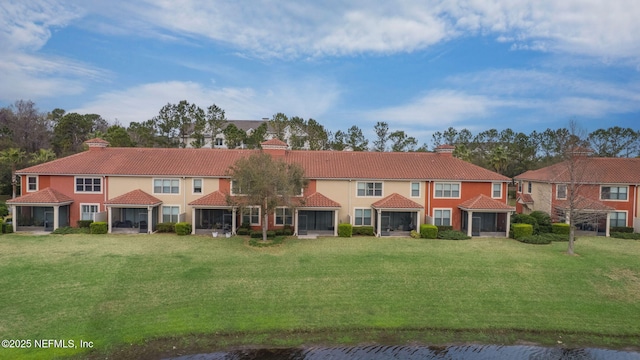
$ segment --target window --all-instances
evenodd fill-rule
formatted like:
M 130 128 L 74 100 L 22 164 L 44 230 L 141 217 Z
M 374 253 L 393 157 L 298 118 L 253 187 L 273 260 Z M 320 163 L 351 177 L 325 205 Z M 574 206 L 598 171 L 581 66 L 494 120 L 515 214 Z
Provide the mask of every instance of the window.
M 610 216 L 610 227 L 626 227 L 627 223 L 626 219 L 627 213 L 625 212 L 612 212 Z
M 98 212 L 99 212 L 99 205 L 97 204 L 81 204 L 80 207 L 81 216 L 80 220 L 94 220 L 94 214 Z
M 518 192 L 521 193 L 522 193 L 522 189 L 523 189 L 522 185 L 522 181 L 519 181 L 518 184 Z
M 435 198 L 460 198 L 460 183 L 435 183 Z
M 567 185 L 565 184 L 557 184 L 556 187 L 556 198 L 559 199 L 566 199 L 567 197 Z
M 27 191 L 30 192 L 37 191 L 38 189 L 38 177 L 36 176 L 28 176 L 27 179 Z
M 221 138 L 215 138 L 214 142 L 215 146 L 223 146 L 223 139 Z
M 179 179 L 154 179 L 154 193 L 159 194 L 179 194 Z
M 162 209 L 162 221 L 166 223 L 167 222 L 172 222 L 177 223 L 179 219 L 179 206 L 163 206 Z
M 439 226 L 451 226 L 451 210 L 449 209 L 437 209 L 435 210 L 434 211 L 434 225 Z
M 290 208 L 276 208 L 275 211 L 275 225 L 291 225 L 293 224 L 292 219 L 293 219 L 292 212 Z
M 85 178 L 77 177 L 76 180 L 76 189 L 75 187 L 76 192 L 90 192 L 97 193 L 101 192 L 101 178 Z
M 370 209 L 355 209 L 355 214 L 354 225 L 362 225 L 369 226 L 372 224 L 371 220 L 372 210 Z
M 418 182 L 412 182 L 411 185 L 411 197 L 420 197 L 420 183 Z
M 240 185 L 238 181 L 232 180 L 231 183 L 231 195 L 239 195 L 246 194 L 243 189 Z
M 193 179 L 193 193 L 196 194 L 202 194 L 202 179 Z
M 530 194 L 532 193 L 532 182 L 528 182 L 528 184 L 527 193 Z
M 248 223 L 251 225 L 260 225 L 260 208 L 256 206 L 251 206 L 253 207 L 248 207 L 243 209 L 242 216 L 242 224 Z
M 627 187 L 602 186 L 601 189 L 601 200 L 627 200 Z
M 357 196 L 382 196 L 382 182 L 357 182 Z
M 493 183 L 492 186 L 492 198 L 502 198 L 502 184 L 500 183 Z

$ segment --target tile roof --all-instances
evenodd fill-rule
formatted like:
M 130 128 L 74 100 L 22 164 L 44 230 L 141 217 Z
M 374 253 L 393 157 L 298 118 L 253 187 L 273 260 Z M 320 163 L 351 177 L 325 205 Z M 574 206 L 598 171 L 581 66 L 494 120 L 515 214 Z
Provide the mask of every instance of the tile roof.
M 499 200 L 493 199 L 486 195 L 481 194 L 473 198 L 467 200 L 458 205 L 458 207 L 464 210 L 494 210 L 511 211 L 515 211 L 515 207 L 510 206 Z
M 386 197 L 373 203 L 371 207 L 378 209 L 421 209 L 425 207 L 403 196 L 396 193 L 394 193 Z
M 193 149 L 161 148 L 108 148 L 94 149 L 20 170 L 18 174 L 84 175 L 139 176 L 180 176 L 225 177 L 229 167 L 239 159 L 260 150 L 234 149 Z M 300 164 L 305 171 L 305 176 L 312 179 L 415 179 L 438 180 L 479 181 L 510 181 L 509 178 L 451 156 L 424 152 L 355 152 L 290 150 L 281 158 L 287 162 Z
M 56 190 L 50 188 L 46 188 L 39 191 L 31 193 L 12 199 L 6 201 L 7 204 L 65 204 L 74 202 L 72 198 Z
M 139 189 L 137 189 L 116 197 L 107 201 L 105 201 L 105 205 L 142 205 L 146 206 L 153 205 L 158 205 L 162 203 L 162 201 L 155 197 Z
M 606 212 L 615 211 L 615 208 L 609 206 L 597 200 L 592 199 L 579 195 L 575 198 L 574 208 L 585 211 L 602 211 Z M 561 201 L 557 201 L 554 205 L 557 209 L 568 210 L 570 206 L 569 200 L 563 200 Z
M 578 160 L 578 170 L 575 177 L 577 182 L 599 184 L 605 183 L 622 184 L 636 184 L 640 183 L 640 158 L 615 158 L 587 157 Z M 536 170 L 531 170 L 515 177 L 516 180 L 522 180 L 555 183 L 567 183 L 571 181 L 568 161 L 559 163 Z
M 272 138 L 274 139 L 271 139 L 261 143 L 262 146 L 270 146 L 287 147 L 288 145 L 287 143 L 282 141 L 277 138 Z
M 305 197 L 303 204 L 300 205 L 300 208 L 340 208 L 341 204 L 332 200 L 329 198 L 318 192 L 315 192 Z
M 524 204 L 533 204 L 534 202 L 533 198 L 532 198 L 531 194 L 519 194 L 516 200 L 517 201 Z
M 219 191 L 215 191 L 189 203 L 189 205 L 198 206 L 205 206 L 226 207 L 231 207 L 227 202 L 226 195 Z

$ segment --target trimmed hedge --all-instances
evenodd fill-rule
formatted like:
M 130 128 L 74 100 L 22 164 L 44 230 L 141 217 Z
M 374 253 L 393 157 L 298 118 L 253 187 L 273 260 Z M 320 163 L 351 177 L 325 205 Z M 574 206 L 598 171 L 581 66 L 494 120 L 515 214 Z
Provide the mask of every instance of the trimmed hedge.
M 78 227 L 81 228 L 90 228 L 90 224 L 93 223 L 93 220 L 78 220 L 77 223 Z
M 13 233 L 13 228 L 12 223 L 2 223 L 2 227 L 1 231 L 6 234 Z
M 618 232 L 610 232 L 610 237 L 623 239 L 636 240 L 640 240 L 640 233 L 636 233 Z
M 342 223 L 338 225 L 338 236 L 341 237 L 352 237 L 353 232 L 353 228 L 351 224 L 346 223 Z
M 164 223 L 158 223 L 156 227 L 156 231 L 160 233 L 174 233 L 175 231 L 175 223 L 171 222 L 166 222 Z
M 352 235 L 372 236 L 374 235 L 374 230 L 373 226 L 354 226 L 352 229 Z
M 261 239 L 263 236 L 262 230 L 257 230 L 259 231 L 251 231 L 250 233 L 250 237 L 254 239 Z M 276 235 L 276 231 L 270 230 L 269 230 L 266 232 L 267 238 L 274 238 Z
M 447 225 L 449 226 L 443 225 L 439 225 L 437 226 L 438 232 L 445 231 L 453 230 L 453 226 Z
M 542 234 L 540 235 L 534 235 L 524 236 L 520 238 L 516 239 L 517 240 L 524 243 L 533 244 L 541 244 L 539 245 L 549 244 L 553 241 L 550 237 L 546 236 L 548 234 Z
M 565 223 L 553 223 L 552 226 L 552 233 L 557 234 L 568 234 L 570 233 L 570 229 L 569 224 Z
M 245 236 L 250 234 L 250 230 L 245 228 L 238 228 L 236 232 L 237 235 Z
M 190 235 L 192 231 L 192 226 L 190 223 L 186 222 L 180 222 L 175 224 L 175 231 L 177 235 L 182 236 L 186 235 Z
M 611 233 L 615 232 L 618 233 L 632 233 L 634 232 L 634 228 L 632 227 L 611 227 L 610 230 Z
M 454 230 L 447 230 L 439 232 L 438 233 L 437 237 L 438 239 L 451 240 L 467 240 L 472 238 L 466 234 L 460 231 Z
M 517 240 L 523 237 L 529 236 L 533 235 L 533 225 L 525 223 L 515 223 L 511 225 L 511 229 L 513 234 L 513 238 Z
M 93 234 L 107 234 L 108 232 L 108 226 L 107 222 L 94 222 L 90 224 L 90 233 Z
M 551 219 L 550 215 L 545 212 L 541 211 L 537 210 L 539 211 L 534 211 L 529 214 L 529 215 L 535 219 L 536 219 L 538 226 L 538 233 L 540 234 L 547 233 L 551 233 L 552 231 L 551 223 Z M 535 231 L 535 227 L 534 225 L 534 229 Z
M 70 234 L 90 234 L 90 228 L 88 227 L 76 228 L 68 226 L 64 226 L 66 227 L 60 227 L 53 231 L 52 234 L 63 234 L 61 235 Z
M 423 238 L 430 239 L 434 239 L 438 238 L 438 236 L 439 230 L 437 226 L 428 224 L 423 224 L 421 225 L 420 226 L 420 237 Z
M 512 224 L 519 224 L 521 223 L 528 224 L 532 225 L 533 234 L 538 234 L 539 232 L 539 225 L 535 217 L 527 214 L 516 214 L 511 218 L 512 220 Z

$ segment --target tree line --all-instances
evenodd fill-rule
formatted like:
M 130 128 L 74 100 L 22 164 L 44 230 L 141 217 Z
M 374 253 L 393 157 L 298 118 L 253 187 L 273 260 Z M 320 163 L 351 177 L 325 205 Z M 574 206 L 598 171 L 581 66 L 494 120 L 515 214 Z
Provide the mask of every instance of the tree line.
M 213 104 L 204 109 L 185 100 L 164 105 L 155 117 L 141 122 L 132 122 L 126 128 L 117 122 L 110 123 L 97 114 L 68 113 L 58 108 L 49 112 L 41 113 L 32 101 L 19 100 L 12 105 L 0 108 L 0 160 L 4 165 L 0 171 L 0 193 L 9 194 L 15 169 L 48 161 L 82 151 L 84 141 L 96 137 L 105 138 L 113 147 L 204 147 L 206 138 L 213 139 L 223 133 L 228 148 L 258 148 L 270 135 L 287 142 L 292 149 L 371 151 L 428 151 L 440 145 L 447 144 L 455 146 L 454 156 L 510 177 L 528 170 L 550 165 L 561 160 L 562 151 L 559 147 L 571 134 L 566 128 L 550 129 L 525 133 L 507 129 L 501 130 L 491 129 L 475 134 L 467 129 L 458 130 L 452 127 L 434 133 L 429 145 L 425 143 L 419 146 L 416 138 L 402 130 L 391 130 L 387 122 L 377 122 L 373 128 L 374 138 L 370 141 L 356 124 L 344 130 L 330 131 L 314 118 L 304 119 L 297 116 L 290 117 L 280 112 L 249 133 L 228 122 L 224 110 Z M 615 157 L 637 157 L 640 153 L 640 131 L 614 126 L 591 132 L 584 140 L 585 145 L 591 148 L 596 156 Z

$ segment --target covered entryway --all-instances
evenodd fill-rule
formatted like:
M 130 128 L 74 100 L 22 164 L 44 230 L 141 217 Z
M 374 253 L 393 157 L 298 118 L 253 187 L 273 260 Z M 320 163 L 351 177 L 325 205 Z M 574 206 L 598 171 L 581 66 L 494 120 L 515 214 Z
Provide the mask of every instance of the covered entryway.
M 512 207 L 500 201 L 491 198 L 485 195 L 479 195 L 464 202 L 457 207 L 461 210 L 461 227 L 462 231 L 467 233 L 468 236 L 509 236 L 510 214 L 515 211 L 515 207 Z
M 151 233 L 155 231 L 158 221 L 159 206 L 162 204 L 162 201 L 139 189 L 137 189 L 109 200 L 104 203 L 107 208 L 108 217 L 108 233 Z
M 229 233 L 235 234 L 237 226 L 236 208 L 228 204 L 227 200 L 225 195 L 219 191 L 215 191 L 189 203 L 192 208 L 192 234 L 209 234 L 216 233 L 220 234 Z
M 13 221 L 13 232 L 24 231 L 53 231 L 60 227 L 70 226 L 70 204 L 73 203 L 73 199 L 51 188 L 46 188 L 39 191 L 32 193 L 13 199 L 7 200 L 6 203 L 12 207 Z
M 376 224 L 376 236 L 410 236 L 411 230 L 419 229 L 420 225 L 420 212 L 424 209 L 423 206 L 397 193 L 394 193 L 372 204 L 372 208 L 376 210 L 377 219 Z
M 294 235 L 309 235 L 332 236 L 337 236 L 338 211 L 340 208 L 340 204 L 328 198 L 320 193 L 316 192 L 308 196 L 301 201 L 301 205 L 296 208 L 294 216 Z
M 574 218 L 570 219 L 570 206 L 569 201 L 557 201 L 554 206 L 556 213 L 555 215 L 561 220 L 567 222 L 571 221 L 578 235 L 593 236 L 609 236 L 610 232 L 611 219 L 611 215 L 616 209 L 605 204 L 597 200 L 590 199 L 580 195 L 574 200 L 573 208 L 574 210 Z

